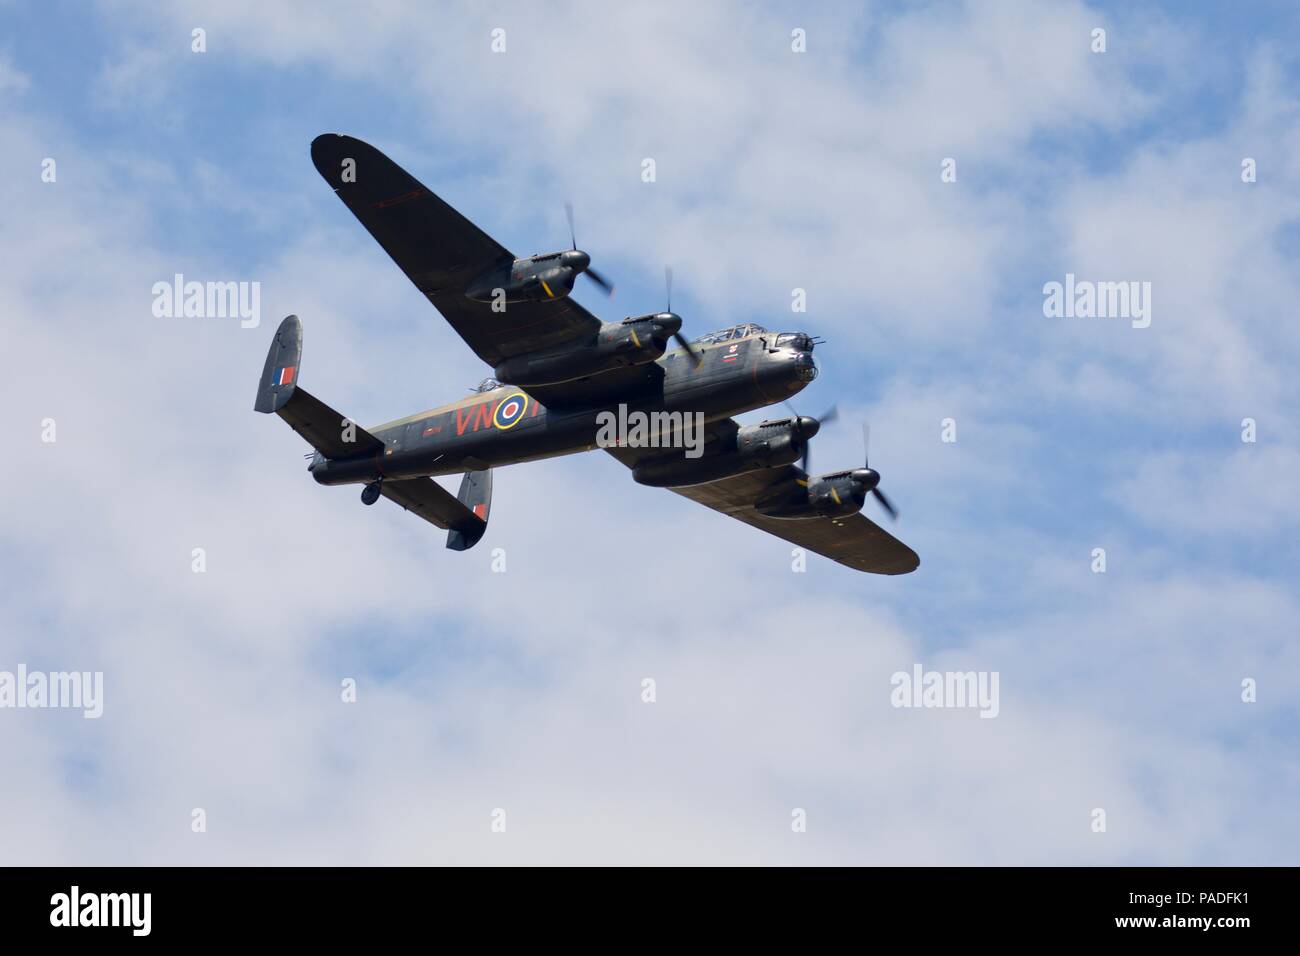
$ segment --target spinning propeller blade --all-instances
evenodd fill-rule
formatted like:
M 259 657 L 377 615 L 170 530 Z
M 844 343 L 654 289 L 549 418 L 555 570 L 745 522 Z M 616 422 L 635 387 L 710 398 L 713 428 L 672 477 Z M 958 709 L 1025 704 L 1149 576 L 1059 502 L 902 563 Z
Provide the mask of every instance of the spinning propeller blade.
M 615 289 L 613 283 L 589 266 L 590 258 L 586 257 L 587 265 L 578 270 L 593 281 L 608 297 L 612 297 Z M 564 205 L 571 236 L 571 250 L 577 252 L 575 220 L 572 202 L 566 201 Z
M 876 484 L 872 486 L 871 491 L 873 495 L 888 514 L 892 520 L 897 520 L 898 514 L 897 510 L 892 503 Z M 864 469 L 870 471 L 869 460 L 869 448 L 870 426 L 864 422 L 863 427 L 864 457 Z M 876 477 L 878 482 L 879 478 L 877 473 Z
M 702 361 L 702 356 L 681 333 L 680 329 L 672 335 L 675 340 L 686 352 L 697 367 Z M 673 272 L 671 266 L 665 266 L 665 275 L 667 306 L 666 311 L 671 314 L 671 300 L 673 280 Z
M 566 201 L 564 206 L 571 234 L 571 249 L 577 250 L 576 241 L 576 233 L 573 207 L 571 202 Z
M 876 497 L 878 501 L 890 516 L 891 520 L 897 520 L 898 514 L 896 509 L 882 491 L 878 487 L 872 490 L 872 494 Z
M 614 285 L 594 269 L 589 267 L 585 272 L 586 276 L 605 292 L 606 296 L 612 296 L 614 292 Z

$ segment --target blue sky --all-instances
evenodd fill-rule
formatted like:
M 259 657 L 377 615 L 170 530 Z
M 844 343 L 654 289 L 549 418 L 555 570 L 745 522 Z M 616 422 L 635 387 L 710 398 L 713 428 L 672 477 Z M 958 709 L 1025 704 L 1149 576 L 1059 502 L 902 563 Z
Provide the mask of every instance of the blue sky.
M 17 862 L 490 862 L 1295 863 L 1297 588 L 1296 272 L 1300 138 L 1295 12 L 1287 6 L 995 4 L 653 7 L 391 6 L 362 17 L 349 6 L 103 4 L 0 5 L 0 81 L 6 222 L 0 278 L 7 355 L 22 356 L 5 385 L 4 424 L 16 457 L 1 537 L 11 628 L 0 665 L 105 671 L 105 717 L 0 710 L 0 749 L 32 785 L 0 799 L 0 836 Z M 304 318 L 306 387 L 362 421 L 382 421 L 453 399 L 487 372 L 318 179 L 307 146 L 324 130 L 370 140 L 520 255 L 564 246 L 564 200 L 577 207 L 579 243 L 619 285 L 615 300 L 577 295 L 606 320 L 660 307 L 664 263 L 675 269 L 674 304 L 692 335 L 741 321 L 819 333 L 821 377 L 795 403 L 808 414 L 838 402 L 842 419 L 816 439 L 817 466 L 843 468 L 861 457 L 859 422 L 871 421 L 873 462 L 903 514 L 895 530 L 922 555 L 920 572 L 897 580 L 860 576 L 818 559 L 792 574 L 788 546 L 669 494 L 636 486 L 616 461 L 590 454 L 500 471 L 491 530 L 476 551 L 454 556 L 423 522 L 309 481 L 292 432 L 251 412 L 253 387 L 275 322 L 290 311 Z M 1001 672 L 1000 717 L 890 709 L 889 674 L 912 666 Z M 262 283 L 262 324 L 152 318 L 149 288 L 173 275 Z M 1065 276 L 1153 283 L 1153 323 L 1044 317 L 1042 287 Z M 809 832 L 790 834 L 792 807 L 808 808 Z M 496 807 L 511 815 L 506 835 L 486 828 Z M 339 702 L 343 678 L 358 679 L 358 703 Z M 808 313 L 790 313 L 792 288 L 808 290 Z M 208 809 L 210 831 L 190 831 L 192 808 Z M 42 158 L 57 159 L 57 183 L 40 182 Z M 1258 161 L 1258 182 L 1240 182 L 1242 158 Z M 507 30 L 507 52 L 489 52 L 492 28 Z M 1092 28 L 1107 29 L 1107 52 L 1089 51 Z M 1108 832 L 1089 830 L 1093 808 L 1107 808 Z M 207 551 L 208 572 L 190 572 L 192 547 Z M 807 30 L 808 52 L 790 52 L 792 28 Z M 207 53 L 190 52 L 194 26 L 207 30 Z M 1259 681 L 1258 703 L 1240 701 L 1245 678 Z M 1258 442 L 1240 442 L 1244 417 L 1257 420 Z M 642 158 L 656 158 L 657 182 L 640 181 Z M 1094 547 L 1107 549 L 1107 573 L 1090 571 Z M 944 158 L 957 159 L 957 183 L 940 182 Z M 58 442 L 39 441 L 44 418 L 58 422 Z M 956 420 L 957 443 L 939 441 L 943 419 Z M 648 675 L 661 698 L 639 700 Z

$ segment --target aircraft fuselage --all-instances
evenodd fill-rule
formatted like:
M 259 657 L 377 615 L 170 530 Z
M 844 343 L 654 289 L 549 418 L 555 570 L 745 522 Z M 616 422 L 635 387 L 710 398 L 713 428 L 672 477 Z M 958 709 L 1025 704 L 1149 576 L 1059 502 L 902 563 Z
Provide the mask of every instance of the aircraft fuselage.
M 662 388 L 618 403 L 594 403 L 547 408 L 518 386 L 503 386 L 368 430 L 385 444 L 382 453 L 327 459 L 318 453 L 309 467 L 316 481 L 328 485 L 369 482 L 379 478 L 401 479 L 475 471 L 584 451 L 598 447 L 601 413 L 637 412 L 700 413 L 708 423 L 786 400 L 806 386 L 817 374 L 808 337 L 778 345 L 778 332 L 757 332 L 742 338 L 694 347 L 700 359 L 697 364 L 683 348 L 666 353 L 655 362 L 663 371 Z

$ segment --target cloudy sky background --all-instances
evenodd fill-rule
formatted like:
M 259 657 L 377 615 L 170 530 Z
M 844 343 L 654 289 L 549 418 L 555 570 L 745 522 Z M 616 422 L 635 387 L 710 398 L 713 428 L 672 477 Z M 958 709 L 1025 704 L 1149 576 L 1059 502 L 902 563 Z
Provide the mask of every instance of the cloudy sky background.
M 0 4 L 0 413 L 9 454 L 0 489 L 0 670 L 103 670 L 105 714 L 0 709 L 0 863 L 920 863 L 1300 863 L 1297 616 L 1300 323 L 1300 113 L 1297 15 L 1282 3 L 1186 12 L 1182 4 L 876 4 L 809 11 L 803 5 L 395 4 L 73 4 Z M 820 469 L 856 464 L 862 423 L 921 570 L 902 579 L 860 575 L 814 556 L 795 574 L 788 545 L 668 493 L 637 486 L 615 460 L 596 453 L 498 471 L 492 528 L 473 552 L 447 553 L 440 533 L 386 502 L 364 509 L 353 490 L 316 487 L 289 428 L 250 409 L 274 323 L 291 311 L 305 322 L 303 385 L 361 422 L 383 421 L 459 397 L 487 371 L 319 180 L 307 148 L 325 130 L 370 140 L 519 255 L 565 246 L 564 199 L 576 203 L 580 244 L 620 286 L 615 300 L 577 296 L 606 320 L 659 308 L 665 262 L 676 269 L 675 307 L 692 335 L 743 321 L 822 334 L 821 376 L 796 402 L 808 414 L 838 402 L 841 416 L 814 444 Z M 1000 672 L 1000 715 L 892 709 L 889 676 L 912 667 Z M 1044 318 L 1042 286 L 1067 274 L 1152 283 L 1153 322 Z M 260 281 L 263 322 L 153 318 L 151 286 L 177 273 L 202 281 Z M 807 289 L 808 313 L 790 313 L 792 288 Z M 1258 443 L 1240 441 L 1242 418 L 1258 421 Z M 1258 183 L 1241 183 L 1242 158 L 1257 160 Z M 940 442 L 941 419 L 956 419 L 957 443 Z M 207 30 L 207 53 L 191 53 L 192 28 Z M 1258 703 L 1241 702 L 1242 679 L 1258 681 Z M 807 53 L 790 52 L 793 28 L 807 30 Z M 1107 30 L 1107 53 L 1090 52 L 1093 28 Z M 957 159 L 958 182 L 940 182 L 944 158 Z M 656 159 L 658 182 L 641 182 L 642 158 Z M 339 701 L 346 677 L 358 680 L 358 702 Z M 40 181 L 43 158 L 57 160 L 57 183 Z M 807 833 L 791 832 L 792 809 L 807 810 Z M 1107 573 L 1090 571 L 1095 547 L 1107 549 Z M 207 573 L 191 573 L 194 547 L 206 549 Z M 191 832 L 193 808 L 207 811 L 207 833 Z M 495 27 L 506 29 L 507 53 L 490 52 Z M 489 831 L 494 808 L 507 811 L 507 832 Z

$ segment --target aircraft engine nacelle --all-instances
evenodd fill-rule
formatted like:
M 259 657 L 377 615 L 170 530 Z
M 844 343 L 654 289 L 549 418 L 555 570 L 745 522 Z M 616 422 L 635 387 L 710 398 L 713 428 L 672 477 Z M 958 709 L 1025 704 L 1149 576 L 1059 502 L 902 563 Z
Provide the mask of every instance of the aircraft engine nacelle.
M 641 484 L 658 487 L 684 487 L 714 481 L 747 471 L 794 463 L 802 452 L 802 443 L 795 432 L 795 419 L 742 427 L 736 433 L 732 442 L 695 459 L 686 458 L 681 451 L 660 457 L 644 460 L 633 468 L 633 479 Z
M 768 517 L 790 519 L 803 519 L 827 517 L 840 517 L 854 514 L 862 509 L 867 494 L 878 482 L 879 476 L 869 469 L 856 469 L 852 471 L 825 475 L 809 481 L 806 487 L 798 485 L 784 488 L 757 501 L 754 506 L 758 512 Z
M 567 297 L 572 291 L 578 275 L 587 270 L 590 264 L 590 256 L 576 249 L 563 252 L 540 255 L 515 260 L 508 265 L 497 267 L 471 281 L 464 292 L 467 297 L 476 301 L 491 303 L 502 301 L 506 304 L 530 301 L 540 301 Z
M 659 313 L 602 325 L 594 340 L 582 345 L 552 352 L 519 355 L 506 360 L 495 368 L 494 377 L 502 383 L 525 387 L 561 383 L 622 367 L 653 362 L 664 354 L 668 339 L 680 328 L 681 318 L 669 313 Z

